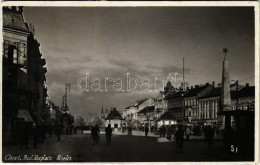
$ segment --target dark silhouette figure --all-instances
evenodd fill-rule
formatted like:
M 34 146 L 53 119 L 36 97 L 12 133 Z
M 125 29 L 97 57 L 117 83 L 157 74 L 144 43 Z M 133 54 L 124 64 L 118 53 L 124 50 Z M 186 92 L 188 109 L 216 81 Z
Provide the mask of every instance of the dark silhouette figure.
M 112 129 L 110 123 L 106 128 L 105 130 L 106 134 L 106 136 L 107 144 L 111 144 L 111 143 Z
M 56 134 L 58 141 L 61 141 L 60 135 L 61 133 L 61 127 L 59 123 L 56 124 L 55 132 L 56 130 Z
M 38 146 L 39 131 L 39 129 L 38 124 L 35 124 L 34 122 L 32 133 L 33 131 L 33 148 L 37 148 Z
M 170 140 L 171 140 L 171 136 L 173 131 L 171 126 L 170 125 L 167 129 L 167 134 L 166 132 L 167 136 L 167 139 Z
M 147 125 L 145 128 L 145 135 L 147 138 L 149 130 L 148 126 Z
M 132 134 L 132 127 L 130 126 L 128 126 L 128 135 L 131 136 Z
M 186 139 L 189 140 L 191 133 L 191 128 L 187 126 L 185 131 Z
M 151 127 L 151 132 L 154 133 L 154 126 Z
M 23 121 L 21 121 L 19 127 L 20 127 L 19 130 L 19 134 L 21 149 L 23 146 L 27 149 L 28 149 L 29 139 L 29 130 L 28 123 L 27 123 Z
M 49 125 L 48 127 L 49 137 L 53 136 L 52 135 L 53 129 L 52 125 Z
M 166 131 L 166 129 L 164 125 L 160 127 L 159 132 L 161 138 L 162 136 L 165 137 Z
M 177 152 L 183 152 L 183 147 L 184 137 L 184 133 L 183 129 L 181 125 L 180 126 L 179 124 L 178 129 L 176 132 L 175 136 L 176 140 L 176 144 Z
M 213 149 L 213 145 L 214 131 L 215 131 L 213 127 L 209 126 L 206 126 L 204 130 L 205 139 L 204 139 L 206 144 L 207 142 L 208 144 L 208 150 L 212 150 Z
M 234 133 L 233 128 L 231 126 L 227 126 L 224 131 L 224 137 L 223 138 L 224 142 L 224 146 L 225 150 L 230 151 L 230 148 L 232 141 Z
M 84 126 L 81 126 L 81 131 L 83 135 L 84 130 Z
M 95 126 L 91 128 L 91 133 L 93 144 L 98 144 L 100 140 L 99 135 L 100 133 L 99 128 L 96 124 Z
M 95 128 L 96 133 L 97 143 L 101 142 L 100 141 L 100 130 L 97 124 L 96 123 Z
M 77 133 L 77 127 L 75 125 L 73 129 L 74 135 L 78 134 Z

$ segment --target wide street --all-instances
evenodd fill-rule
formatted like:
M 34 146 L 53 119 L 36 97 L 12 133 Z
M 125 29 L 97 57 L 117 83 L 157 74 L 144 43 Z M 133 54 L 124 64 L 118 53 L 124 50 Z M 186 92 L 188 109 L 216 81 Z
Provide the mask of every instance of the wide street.
M 32 148 L 32 144 L 30 143 L 29 149 L 22 149 L 17 146 L 3 146 L 3 161 L 12 161 L 7 159 L 9 159 L 10 155 L 15 156 L 20 156 L 20 160 L 24 161 L 24 155 L 36 157 L 46 157 L 50 156 L 52 157 L 50 161 L 56 161 L 101 162 L 152 162 L 187 161 L 228 161 L 232 160 L 232 157 L 221 157 L 221 149 L 222 143 L 219 139 L 214 142 L 214 151 L 207 151 L 207 145 L 201 140 L 197 139 L 193 139 L 184 143 L 184 152 L 180 153 L 176 152 L 175 143 L 171 142 L 164 137 L 152 136 L 148 137 L 144 137 L 142 132 L 140 132 L 131 136 L 117 134 L 112 136 L 112 144 L 107 146 L 105 139 L 105 135 L 101 133 L 101 142 L 97 145 L 93 145 L 89 133 L 73 135 L 61 135 L 61 142 L 58 142 L 56 136 L 47 136 L 44 144 L 40 144 L 37 149 Z M 30 161 L 39 161 L 34 159 Z

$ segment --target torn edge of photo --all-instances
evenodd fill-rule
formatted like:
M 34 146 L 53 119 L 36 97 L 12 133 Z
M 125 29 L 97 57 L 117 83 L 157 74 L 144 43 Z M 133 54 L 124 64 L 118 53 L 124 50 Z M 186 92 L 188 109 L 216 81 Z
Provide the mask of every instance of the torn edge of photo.
M 0 136 L 1 152 L 0 156 L 3 163 L 67 163 L 71 162 L 124 164 L 128 163 L 171 164 L 257 164 L 259 160 L 259 2 L 245 1 L 206 1 L 151 2 L 137 1 L 114 2 L 98 1 L 62 1 L 9 1 L 1 3 L 2 30 L 0 86 L 1 124 Z

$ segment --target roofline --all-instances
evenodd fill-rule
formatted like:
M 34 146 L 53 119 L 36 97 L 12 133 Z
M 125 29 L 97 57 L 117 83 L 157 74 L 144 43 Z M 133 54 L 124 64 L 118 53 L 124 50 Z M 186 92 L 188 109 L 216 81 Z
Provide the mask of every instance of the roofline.
M 186 100 L 191 99 L 198 98 L 197 94 L 196 96 L 185 97 L 184 95 L 183 99 Z
M 211 97 L 200 98 L 197 100 L 204 100 L 209 99 L 220 98 L 220 96 L 215 96 Z
M 9 32 L 13 32 L 17 34 L 18 33 L 19 34 L 23 34 L 29 36 L 30 34 L 30 32 L 28 31 L 18 30 L 7 27 L 3 27 L 3 31 Z

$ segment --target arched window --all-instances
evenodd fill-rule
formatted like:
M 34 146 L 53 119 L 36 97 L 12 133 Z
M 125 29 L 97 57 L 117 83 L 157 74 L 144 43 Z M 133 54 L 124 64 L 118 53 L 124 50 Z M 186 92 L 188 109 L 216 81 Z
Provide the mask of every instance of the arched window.
M 17 53 L 18 55 L 17 51 L 16 46 L 12 45 L 11 44 L 8 48 L 8 61 L 9 63 L 13 63 L 17 64 L 17 56 L 18 58 Z

